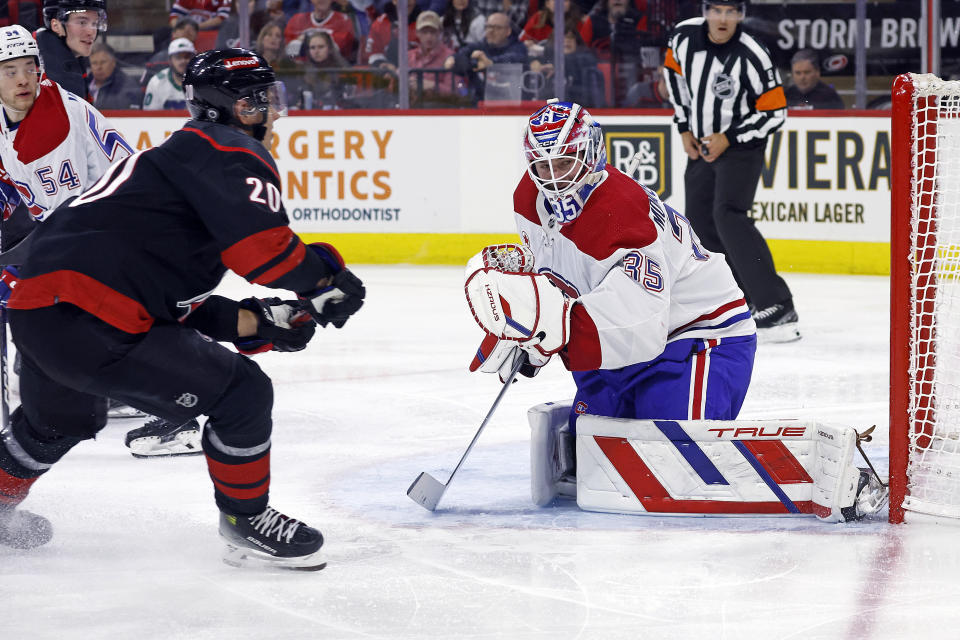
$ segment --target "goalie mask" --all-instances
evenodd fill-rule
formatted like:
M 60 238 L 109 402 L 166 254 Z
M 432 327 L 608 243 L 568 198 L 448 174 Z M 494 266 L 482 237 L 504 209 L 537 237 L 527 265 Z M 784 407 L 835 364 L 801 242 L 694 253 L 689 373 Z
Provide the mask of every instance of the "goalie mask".
M 194 119 L 233 125 L 248 131 L 258 140 L 262 141 L 265 136 L 270 110 L 282 116 L 286 109 L 285 89 L 283 83 L 277 81 L 274 71 L 263 57 L 253 51 L 240 48 L 207 51 L 199 54 L 190 61 L 185 72 L 183 84 L 188 108 Z M 238 119 L 233 106 L 242 100 L 242 116 L 261 114 L 260 123 L 252 125 L 245 124 Z
M 601 179 L 606 162 L 606 155 L 601 128 L 583 107 L 575 103 L 550 100 L 546 105 L 531 116 L 525 129 L 523 147 L 528 173 L 540 192 L 544 195 L 554 215 L 562 224 L 571 222 L 578 217 L 589 195 Z

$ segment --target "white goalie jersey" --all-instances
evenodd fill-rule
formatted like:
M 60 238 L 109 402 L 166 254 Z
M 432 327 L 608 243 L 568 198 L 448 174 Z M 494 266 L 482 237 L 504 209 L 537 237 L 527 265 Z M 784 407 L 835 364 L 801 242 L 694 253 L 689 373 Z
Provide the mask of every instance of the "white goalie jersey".
M 43 220 L 58 206 L 69 198 L 80 194 L 98 180 L 112 163 L 133 154 L 132 148 L 94 107 L 45 77 L 40 83 L 38 96 L 26 118 L 11 125 L 6 118 L 0 118 L 0 197 L 6 219 L 21 201 L 37 221 Z
M 526 173 L 515 190 L 514 201 L 517 227 L 523 243 L 533 252 L 535 272 L 549 274 L 564 292 L 579 303 L 573 307 L 566 365 L 571 370 L 615 369 L 656 359 L 670 342 L 689 338 L 712 339 L 755 334 L 755 326 L 746 302 L 721 254 L 710 254 L 700 247 L 687 219 L 661 202 L 657 195 L 608 164 L 599 182 L 586 201 L 582 212 L 575 220 L 562 226 L 556 223 L 546 201 Z

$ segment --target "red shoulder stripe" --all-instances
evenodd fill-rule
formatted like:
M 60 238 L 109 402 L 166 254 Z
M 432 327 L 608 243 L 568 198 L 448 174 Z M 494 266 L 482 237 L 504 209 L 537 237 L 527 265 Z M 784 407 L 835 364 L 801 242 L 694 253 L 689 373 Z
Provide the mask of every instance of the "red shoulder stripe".
M 256 158 L 266 166 L 275 176 L 279 181 L 280 177 L 276 170 L 260 156 L 252 150 L 241 147 L 235 147 L 222 145 L 217 142 L 211 137 L 199 130 L 191 127 L 183 127 L 182 131 L 193 133 L 204 139 L 213 147 L 221 151 L 246 153 Z
M 13 146 L 19 161 L 24 164 L 28 164 L 52 152 L 68 137 L 70 130 L 69 118 L 58 87 L 48 79 L 41 82 L 39 94 L 27 116 L 19 125 Z
M 60 270 L 20 280 L 9 298 L 9 308 L 18 309 L 32 309 L 51 306 L 59 302 L 71 303 L 116 328 L 131 334 L 144 333 L 152 327 L 154 319 L 139 302 L 80 272 L 69 270 Z

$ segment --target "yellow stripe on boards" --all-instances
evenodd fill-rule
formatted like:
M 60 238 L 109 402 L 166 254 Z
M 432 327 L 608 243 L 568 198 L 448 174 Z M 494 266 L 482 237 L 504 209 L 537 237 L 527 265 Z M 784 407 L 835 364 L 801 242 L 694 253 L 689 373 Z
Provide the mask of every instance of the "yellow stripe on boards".
M 517 234 L 381 234 L 305 233 L 299 236 L 306 242 L 328 242 L 337 248 L 349 264 L 429 264 L 464 265 L 467 260 L 487 245 L 520 242 Z M 873 275 L 888 275 L 890 266 L 889 243 L 843 242 L 767 239 L 778 271 L 818 273 Z

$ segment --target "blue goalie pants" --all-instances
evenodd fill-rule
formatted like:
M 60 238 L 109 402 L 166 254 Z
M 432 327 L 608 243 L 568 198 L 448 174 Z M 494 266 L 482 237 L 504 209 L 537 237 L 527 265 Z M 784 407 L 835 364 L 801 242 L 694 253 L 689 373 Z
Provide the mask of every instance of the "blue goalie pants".
M 570 428 L 575 433 L 576 418 L 582 414 L 635 419 L 667 419 L 671 420 L 710 419 L 732 420 L 737 417 L 749 387 L 757 344 L 755 335 L 742 337 L 707 339 L 685 339 L 670 343 L 659 357 L 651 361 L 612 370 L 597 370 L 572 373 L 578 389 L 571 409 Z

